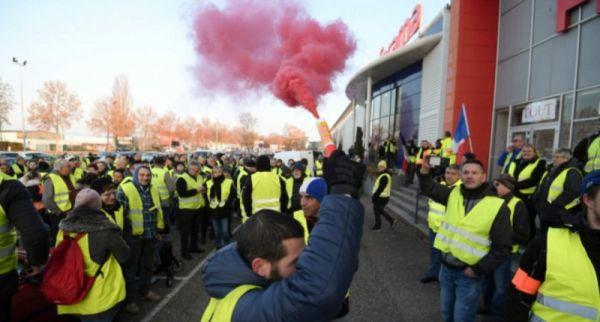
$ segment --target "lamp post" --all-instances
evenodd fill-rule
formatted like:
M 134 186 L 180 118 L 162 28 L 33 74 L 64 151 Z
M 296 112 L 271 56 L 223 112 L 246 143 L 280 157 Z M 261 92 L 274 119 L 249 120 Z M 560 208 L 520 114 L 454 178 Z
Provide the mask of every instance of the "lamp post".
M 20 61 L 15 57 L 13 57 L 12 62 L 19 66 L 20 86 L 20 98 L 21 112 L 21 116 L 23 144 L 23 151 L 27 150 L 26 149 L 26 142 L 25 121 L 24 105 L 23 96 L 23 67 L 25 67 L 27 63 L 27 60 Z

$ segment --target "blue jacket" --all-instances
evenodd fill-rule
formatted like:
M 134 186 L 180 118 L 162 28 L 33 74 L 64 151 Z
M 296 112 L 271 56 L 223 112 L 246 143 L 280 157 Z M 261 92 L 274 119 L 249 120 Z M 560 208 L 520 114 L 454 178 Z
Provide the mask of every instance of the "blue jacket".
M 504 150 L 506 151 L 503 151 L 498 160 L 497 163 L 498 166 L 503 167 L 504 165 L 504 163 L 507 157 L 510 152 L 508 150 Z M 515 160 L 517 155 L 520 153 L 521 149 L 517 149 L 515 148 L 511 157 L 511 162 Z
M 210 297 L 222 298 L 239 285 L 244 284 L 258 285 L 263 288 L 253 290 L 242 296 L 236 306 L 232 321 L 330 321 L 340 312 L 345 293 L 349 288 L 354 274 L 358 268 L 358 255 L 362 233 L 364 208 L 358 200 L 343 195 L 327 195 L 321 204 L 318 223 L 312 231 L 308 245 L 298 259 L 295 275 L 280 281 L 270 282 L 254 273 L 239 253 L 235 244 L 231 244 L 209 257 L 202 268 L 202 276 L 205 287 Z

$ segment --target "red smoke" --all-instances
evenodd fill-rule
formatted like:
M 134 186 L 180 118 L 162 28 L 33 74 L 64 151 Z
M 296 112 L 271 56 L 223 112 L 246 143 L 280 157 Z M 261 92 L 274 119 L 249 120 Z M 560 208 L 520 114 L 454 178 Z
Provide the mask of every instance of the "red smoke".
M 242 94 L 247 91 L 267 88 L 290 107 L 303 106 L 318 119 L 317 104 L 321 96 L 330 91 L 333 76 L 344 69 L 346 61 L 355 49 L 355 41 L 344 23 L 337 21 L 324 26 L 309 16 L 307 12 L 295 2 L 280 1 L 229 0 L 223 9 L 210 5 L 200 8 L 195 17 L 194 26 L 195 49 L 201 58 L 196 73 L 202 87 L 209 90 L 223 91 L 235 95 Z

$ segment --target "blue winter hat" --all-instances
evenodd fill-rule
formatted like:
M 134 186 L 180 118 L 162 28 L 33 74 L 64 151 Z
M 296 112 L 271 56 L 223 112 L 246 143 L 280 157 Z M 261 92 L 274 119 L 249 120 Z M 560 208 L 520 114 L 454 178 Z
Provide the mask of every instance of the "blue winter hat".
M 600 170 L 596 170 L 591 172 L 584 177 L 580 187 L 580 195 L 582 195 L 587 192 L 587 190 L 595 186 L 600 185 Z
M 312 177 L 314 178 L 309 178 L 304 181 L 299 190 L 300 193 L 305 193 L 309 196 L 314 198 L 321 202 L 327 193 L 327 185 L 324 179 L 317 177 Z

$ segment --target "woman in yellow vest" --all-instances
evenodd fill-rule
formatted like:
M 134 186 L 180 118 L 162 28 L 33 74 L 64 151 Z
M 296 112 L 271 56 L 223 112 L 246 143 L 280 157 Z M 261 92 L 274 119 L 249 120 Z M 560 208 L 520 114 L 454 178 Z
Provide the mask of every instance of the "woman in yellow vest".
M 95 275 L 99 268 L 101 270 L 89 292 L 83 300 L 75 304 L 57 306 L 58 314 L 66 314 L 76 316 L 83 321 L 111 321 L 120 308 L 120 304 L 125 298 L 125 280 L 119 263 L 125 263 L 130 255 L 130 249 L 121 236 L 121 230 L 116 224 L 112 223 L 100 209 L 101 203 L 99 194 L 91 189 L 84 189 L 76 197 L 73 211 L 59 223 L 59 232 L 57 238 L 58 245 L 67 233 L 74 236 L 81 232 L 86 234 L 78 241 L 83 257 L 85 272 L 89 277 Z
M 124 213 L 123 206 L 117 201 L 116 196 L 116 191 L 115 184 L 108 178 L 100 178 L 91 182 L 90 187 L 92 189 L 99 193 L 101 198 L 102 204 L 101 210 L 111 222 L 119 226 L 121 230 L 123 230 L 124 224 Z
M 207 195 L 209 207 L 209 214 L 212 221 L 216 246 L 219 249 L 230 243 L 229 234 L 229 223 L 232 211 L 232 206 L 235 201 L 235 190 L 232 179 L 226 178 L 223 174 L 223 169 L 220 167 L 214 167 L 212 173 L 212 178 L 206 183 L 207 191 Z
M 289 199 L 288 198 L 287 213 L 292 214 L 296 211 L 301 210 L 301 197 L 299 191 L 302 183 L 306 181 L 305 168 L 301 161 L 294 164 L 291 170 L 291 177 L 286 180 L 286 189 Z
M 574 222 L 571 228 L 550 227 L 546 236 L 541 236 L 531 242 L 521 259 L 517 271 L 512 280 L 512 289 L 506 307 L 506 321 L 550 321 L 585 322 L 600 321 L 600 251 L 600 181 L 600 169 L 587 175 L 583 180 L 580 189 L 584 211 L 576 215 L 579 220 Z
M 199 163 L 195 161 L 191 161 L 186 173 L 180 175 L 176 182 L 176 188 L 178 199 L 177 224 L 181 234 L 181 248 L 182 258 L 188 260 L 192 259 L 191 253 L 201 253 L 205 251 L 198 246 L 199 225 L 202 225 L 202 236 L 205 240 L 208 223 L 205 211 L 205 201 L 204 194 L 206 190 L 204 177 L 200 173 L 201 169 Z
M 381 215 L 389 222 L 391 228 L 397 221 L 397 219 L 392 218 L 384 209 L 390 198 L 392 181 L 391 175 L 387 171 L 387 162 L 382 160 L 377 165 L 378 176 L 373 187 L 372 201 L 375 217 L 375 224 L 371 229 L 377 231 L 381 229 Z

